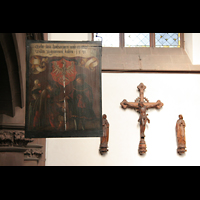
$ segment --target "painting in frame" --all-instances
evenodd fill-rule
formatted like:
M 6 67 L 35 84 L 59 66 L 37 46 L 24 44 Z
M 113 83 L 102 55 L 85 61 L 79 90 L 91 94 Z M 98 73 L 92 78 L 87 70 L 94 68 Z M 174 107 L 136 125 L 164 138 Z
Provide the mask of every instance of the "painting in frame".
M 100 137 L 103 135 L 102 126 L 102 104 L 101 71 L 102 42 L 96 41 L 45 41 L 27 40 L 27 52 L 26 89 L 26 109 L 25 132 L 25 137 L 30 138 L 68 137 Z

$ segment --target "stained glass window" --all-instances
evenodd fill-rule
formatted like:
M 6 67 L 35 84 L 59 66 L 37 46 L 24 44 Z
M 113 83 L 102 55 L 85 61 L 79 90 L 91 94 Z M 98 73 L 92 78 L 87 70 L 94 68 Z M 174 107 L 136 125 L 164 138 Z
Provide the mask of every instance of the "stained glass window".
M 94 33 L 94 41 L 102 41 L 102 46 L 105 47 L 119 47 L 119 33 Z
M 158 47 L 180 47 L 180 33 L 155 33 L 155 46 Z
M 167 48 L 171 47 L 178 48 L 183 47 L 183 42 L 181 38 L 183 34 L 181 33 L 94 33 L 93 36 L 93 40 L 96 41 L 102 41 L 102 46 L 105 47 L 122 47 L 120 48 L 127 47 L 162 47 Z
M 150 47 L 150 42 L 149 33 L 125 33 L 125 47 Z

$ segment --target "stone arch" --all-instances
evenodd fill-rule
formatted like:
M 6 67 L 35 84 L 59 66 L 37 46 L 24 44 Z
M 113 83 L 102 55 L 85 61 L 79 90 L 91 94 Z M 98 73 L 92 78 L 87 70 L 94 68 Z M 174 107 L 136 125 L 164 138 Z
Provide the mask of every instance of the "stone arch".
M 2 70 L 1 73 L 2 79 L 0 82 L 1 87 L 0 88 L 0 93 L 2 97 L 0 99 L 0 114 L 6 114 L 13 117 L 15 114 L 15 107 L 18 106 L 22 108 L 22 102 L 20 85 L 19 68 L 17 58 L 16 51 L 13 39 L 12 33 L 0 33 L 0 58 L 2 59 L 0 69 Z

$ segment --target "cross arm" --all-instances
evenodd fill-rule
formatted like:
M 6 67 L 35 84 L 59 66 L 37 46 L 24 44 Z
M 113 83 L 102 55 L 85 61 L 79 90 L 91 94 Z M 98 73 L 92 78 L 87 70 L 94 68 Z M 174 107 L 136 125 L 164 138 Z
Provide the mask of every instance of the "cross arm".
M 160 109 L 164 104 L 159 100 L 155 103 L 144 103 L 144 105 L 145 105 L 147 109 L 150 108 L 155 108 Z
M 125 99 L 119 104 L 123 107 L 122 108 L 126 109 L 127 108 L 139 108 L 138 105 L 138 103 L 134 102 L 129 102 Z

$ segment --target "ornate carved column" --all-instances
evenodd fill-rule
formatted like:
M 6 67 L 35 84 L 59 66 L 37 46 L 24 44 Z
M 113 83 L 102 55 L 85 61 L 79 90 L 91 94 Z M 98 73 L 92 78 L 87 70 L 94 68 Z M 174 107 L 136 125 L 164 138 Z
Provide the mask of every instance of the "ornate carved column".
M 26 138 L 25 137 L 25 132 L 20 130 L 0 130 L 0 166 L 23 166 L 24 164 L 24 153 L 27 149 L 27 145 L 28 143 L 33 141 L 32 139 Z
M 24 153 L 24 165 L 27 166 L 37 166 L 41 157 L 43 153 L 43 148 L 42 150 L 43 145 L 37 144 L 29 144 L 27 145 L 27 149 Z

